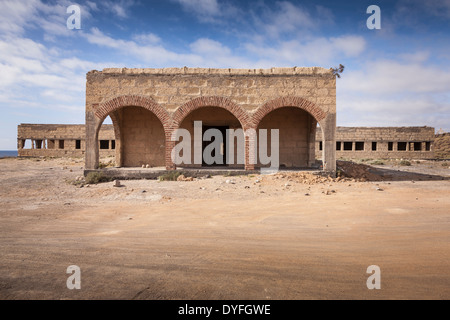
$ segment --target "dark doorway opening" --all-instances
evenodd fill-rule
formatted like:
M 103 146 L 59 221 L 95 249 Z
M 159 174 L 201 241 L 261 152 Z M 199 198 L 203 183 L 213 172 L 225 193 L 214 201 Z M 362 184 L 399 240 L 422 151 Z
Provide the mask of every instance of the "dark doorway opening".
M 202 166 L 210 167 L 217 166 L 227 166 L 226 160 L 227 158 L 226 134 L 228 132 L 225 130 L 229 129 L 229 126 L 203 126 L 202 129 L 202 137 L 203 137 L 206 131 L 210 129 L 216 129 L 220 131 L 222 136 L 222 140 L 221 145 L 219 152 L 220 152 L 221 159 L 220 163 L 207 164 L 204 160 L 203 154 L 206 147 L 212 143 L 214 142 L 215 137 L 212 138 L 211 141 L 202 141 Z M 214 149 L 214 150 L 211 154 L 212 157 L 217 157 L 216 153 L 217 149 Z

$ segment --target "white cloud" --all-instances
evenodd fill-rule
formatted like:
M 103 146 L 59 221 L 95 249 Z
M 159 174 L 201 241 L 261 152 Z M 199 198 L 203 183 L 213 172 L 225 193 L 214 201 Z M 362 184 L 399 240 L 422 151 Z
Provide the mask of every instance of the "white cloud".
M 5 0 L 0 3 L 0 30 L 2 34 L 20 34 L 24 32 L 25 27 L 36 13 L 37 7 L 39 1 L 35 0 L 31 0 L 26 2 L 22 1 L 9 0 Z
M 362 70 L 352 71 L 349 67 L 342 78 L 338 80 L 338 114 L 340 124 L 349 126 L 356 125 L 383 126 L 414 125 L 421 126 L 426 125 L 445 128 L 449 131 L 450 115 L 450 68 L 439 68 L 426 63 L 427 53 L 419 53 L 412 55 L 399 55 L 405 60 L 381 60 L 366 63 L 366 67 Z
M 315 6 L 315 10 L 309 10 L 299 5 L 287 1 L 275 2 L 275 10 L 263 3 L 255 8 L 251 13 L 252 19 L 258 33 L 273 39 L 278 39 L 286 35 L 293 37 L 301 36 L 303 38 L 307 37 L 309 38 L 313 37 L 312 32 L 316 32 L 322 25 L 334 24 L 334 15 L 330 10 L 322 6 Z
M 175 2 L 179 3 L 185 11 L 192 12 L 202 17 L 216 16 L 220 14 L 220 9 L 219 4 L 217 0 L 172 0 Z
M 365 49 L 366 45 L 364 38 L 357 36 L 341 36 L 343 37 L 331 38 L 318 37 L 312 40 L 303 42 L 298 40 L 286 41 L 268 46 L 263 46 L 255 44 L 247 44 L 248 51 L 260 57 L 262 60 L 271 61 L 272 65 L 293 66 L 309 65 L 330 66 L 340 62 L 341 58 L 356 57 L 362 54 Z
M 149 34 L 141 34 L 133 36 L 132 38 L 137 42 L 145 45 L 146 44 L 156 44 L 161 42 L 161 38 L 155 34 L 151 33 L 147 33 Z
M 421 63 L 406 63 L 390 60 L 381 60 L 366 64 L 366 68 L 362 70 L 347 73 L 342 80 L 342 86 L 349 90 L 356 91 L 367 94 L 378 94 L 376 95 L 403 93 L 412 93 L 416 94 L 421 93 L 437 93 L 450 92 L 450 68 L 444 69 Z
M 220 42 L 213 40 L 205 38 L 202 38 L 197 40 L 190 45 L 191 50 L 195 53 L 201 54 L 212 55 L 229 55 L 231 54 L 231 50 L 227 47 L 223 46 Z

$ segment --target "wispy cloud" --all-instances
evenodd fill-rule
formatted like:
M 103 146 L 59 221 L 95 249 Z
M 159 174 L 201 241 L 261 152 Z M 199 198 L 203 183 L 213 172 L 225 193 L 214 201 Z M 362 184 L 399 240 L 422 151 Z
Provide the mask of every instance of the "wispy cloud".
M 205 19 L 217 16 L 220 14 L 220 6 L 218 0 L 172 0 L 172 1 L 180 4 L 185 11 L 191 12 L 195 14 L 200 18 Z
M 334 37 L 328 38 L 322 37 L 307 41 L 294 40 L 281 42 L 278 44 L 267 45 L 249 44 L 246 46 L 249 52 L 254 54 L 263 60 L 270 61 L 272 65 L 292 66 L 295 65 L 330 65 L 338 63 L 344 58 L 352 57 L 356 57 L 363 53 L 366 47 L 366 42 L 363 37 L 347 35 L 349 36 Z

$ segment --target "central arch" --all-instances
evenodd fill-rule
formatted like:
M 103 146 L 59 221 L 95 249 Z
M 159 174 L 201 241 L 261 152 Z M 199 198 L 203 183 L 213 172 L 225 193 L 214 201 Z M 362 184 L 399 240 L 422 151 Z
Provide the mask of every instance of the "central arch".
M 251 118 L 245 110 L 233 101 L 225 97 L 213 96 L 196 98 L 186 103 L 177 109 L 173 115 L 173 130 L 183 127 L 185 129 L 192 130 L 192 124 L 185 123 L 186 121 L 191 122 L 198 120 L 203 120 L 203 125 L 209 128 L 215 128 L 222 131 L 222 135 L 227 132 L 226 128 L 235 130 L 240 128 L 245 131 L 247 129 L 252 127 Z M 233 165 L 239 167 L 237 157 L 237 148 L 239 141 L 233 142 L 234 150 L 234 154 L 226 154 L 226 157 L 233 157 Z M 205 109 L 205 112 L 215 116 L 216 118 L 208 116 L 200 109 Z M 244 139 L 244 157 L 246 156 L 245 147 L 246 142 Z M 245 162 L 240 165 L 245 166 Z
M 225 109 L 235 116 L 239 121 L 243 129 L 251 127 L 251 119 L 247 112 L 241 107 L 235 103 L 231 100 L 225 97 L 215 96 L 211 96 L 207 97 L 201 97 L 191 100 L 180 107 L 174 112 L 173 117 L 174 124 L 177 128 L 187 115 L 193 111 L 203 107 L 217 107 Z

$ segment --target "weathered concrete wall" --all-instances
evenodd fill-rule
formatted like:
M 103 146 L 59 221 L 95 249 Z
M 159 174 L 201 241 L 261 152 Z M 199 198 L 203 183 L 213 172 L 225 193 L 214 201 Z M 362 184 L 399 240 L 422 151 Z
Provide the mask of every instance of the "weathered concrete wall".
M 435 129 L 431 127 L 337 127 L 336 132 L 336 154 L 337 158 L 350 159 L 398 159 L 402 158 L 411 159 L 429 159 L 434 158 L 434 149 Z M 321 156 L 320 145 L 322 140 L 320 127 L 316 134 L 316 158 L 320 160 Z
M 134 167 L 148 165 L 152 167 L 165 166 L 165 140 L 164 129 L 162 125 L 153 113 L 143 108 L 135 107 L 124 107 L 122 114 L 122 126 L 121 135 L 123 147 L 123 166 Z
M 17 137 L 18 141 L 18 156 L 38 156 L 61 157 L 65 156 L 72 157 L 83 157 L 85 153 L 85 125 L 44 124 L 20 124 L 18 127 L 18 133 Z M 110 156 L 115 154 L 115 151 L 111 148 L 115 139 L 114 134 L 114 130 L 112 125 L 102 125 L 99 135 L 99 140 L 105 140 L 109 141 L 109 149 L 100 149 L 100 156 Z
M 273 110 L 286 107 L 298 108 L 310 114 L 324 129 L 325 134 L 324 153 L 325 157 L 324 170 L 335 171 L 334 135 L 336 122 L 336 81 L 330 70 L 321 68 L 293 68 L 254 69 L 194 69 L 190 68 L 142 69 L 105 69 L 101 71 L 92 71 L 87 74 L 86 95 L 86 169 L 95 169 L 98 165 L 98 144 L 95 138 L 99 127 L 106 116 L 111 116 L 116 132 L 121 132 L 123 125 L 119 110 L 125 107 L 132 106 L 144 108 L 154 113 L 163 126 L 165 135 L 165 165 L 168 170 L 176 168 L 171 159 L 171 151 L 175 145 L 175 141 L 170 141 L 171 134 L 178 128 L 189 114 L 197 109 L 207 107 L 215 107 L 227 110 L 237 119 L 244 130 L 257 128 L 261 120 Z M 301 155 L 300 160 L 286 159 L 286 164 L 305 163 L 305 157 L 311 159 L 311 152 L 315 146 L 310 143 L 316 137 L 310 133 L 316 129 L 309 125 L 309 132 L 302 133 L 309 142 L 309 154 Z M 117 139 L 121 146 L 118 150 L 119 165 L 125 165 L 126 153 L 131 151 L 124 148 L 125 140 Z M 246 138 L 246 168 L 250 170 L 255 168 L 248 159 L 255 156 L 248 151 L 250 141 Z M 305 151 L 304 142 L 298 148 Z
M 309 114 L 301 109 L 288 107 L 273 111 L 263 118 L 259 125 L 258 129 L 267 129 L 268 133 L 272 129 L 279 129 L 279 155 L 280 167 L 309 167 L 309 133 L 310 129 L 309 124 L 311 120 Z M 268 142 L 268 150 L 270 155 L 271 145 L 271 141 L 269 137 Z

